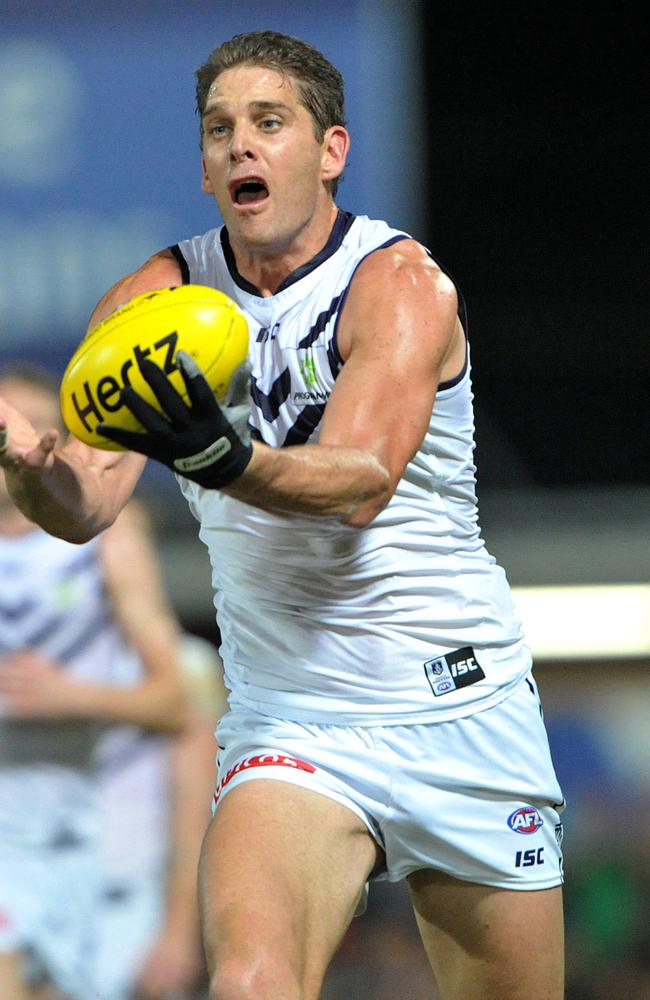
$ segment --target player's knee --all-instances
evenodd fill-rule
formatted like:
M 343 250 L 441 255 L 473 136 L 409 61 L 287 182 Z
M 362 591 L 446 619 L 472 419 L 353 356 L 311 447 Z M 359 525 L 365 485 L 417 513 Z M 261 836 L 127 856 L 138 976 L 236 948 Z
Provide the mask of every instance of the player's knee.
M 209 1000 L 307 1000 L 295 971 L 279 962 L 277 956 L 263 956 L 258 953 L 241 959 L 232 957 L 219 964 L 211 976 L 209 991 Z

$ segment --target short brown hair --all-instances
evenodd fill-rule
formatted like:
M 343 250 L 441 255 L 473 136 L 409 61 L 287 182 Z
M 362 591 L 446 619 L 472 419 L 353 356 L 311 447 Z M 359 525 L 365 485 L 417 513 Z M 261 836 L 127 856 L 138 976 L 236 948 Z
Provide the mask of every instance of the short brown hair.
M 196 108 L 199 118 L 203 115 L 210 87 L 218 76 L 226 70 L 245 63 L 267 67 L 290 77 L 296 82 L 299 100 L 311 115 L 317 140 L 320 144 L 327 129 L 335 125 L 345 125 L 344 101 L 344 83 L 342 75 L 319 50 L 298 38 L 269 30 L 239 34 L 215 48 L 207 60 L 196 72 Z M 333 195 L 336 191 L 337 179 L 330 184 Z

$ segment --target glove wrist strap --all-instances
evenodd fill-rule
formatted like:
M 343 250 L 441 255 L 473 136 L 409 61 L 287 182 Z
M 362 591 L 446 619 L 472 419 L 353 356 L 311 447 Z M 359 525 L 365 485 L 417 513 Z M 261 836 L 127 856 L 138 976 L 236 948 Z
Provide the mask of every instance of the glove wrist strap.
M 250 444 L 246 445 L 240 442 L 234 449 L 227 438 L 220 438 L 205 450 L 193 456 L 188 456 L 174 460 L 173 467 L 178 474 L 191 480 L 208 489 L 219 489 L 229 484 L 243 473 L 252 458 L 253 449 Z M 225 440 L 229 447 L 219 451 L 216 446 L 220 445 Z M 196 459 L 200 464 L 190 464 Z M 210 454 L 211 458 L 201 458 Z
M 192 455 L 177 458 L 173 460 L 173 466 L 179 473 L 184 474 L 190 473 L 204 468 L 224 458 L 228 452 L 232 450 L 232 443 L 225 434 L 213 442 L 205 449 Z

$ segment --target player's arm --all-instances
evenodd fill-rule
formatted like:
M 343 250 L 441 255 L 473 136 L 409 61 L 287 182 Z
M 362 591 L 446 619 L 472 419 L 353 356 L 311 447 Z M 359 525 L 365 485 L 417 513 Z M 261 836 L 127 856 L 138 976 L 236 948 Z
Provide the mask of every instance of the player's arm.
M 274 449 L 255 442 L 252 458 L 243 475 L 225 488 L 227 493 L 261 508 L 281 512 L 296 511 L 336 517 L 353 526 L 364 526 L 388 503 L 404 470 L 424 438 L 439 381 L 462 369 L 465 348 L 463 332 L 457 318 L 457 299 L 454 286 L 417 243 L 406 241 L 367 257 L 356 273 L 340 323 L 339 344 L 345 361 L 325 410 L 318 444 Z
M 138 975 L 138 996 L 153 997 L 190 993 L 204 965 L 200 943 L 197 873 L 201 844 L 210 819 L 210 808 L 215 779 L 215 721 L 227 708 L 227 693 L 223 683 L 222 665 L 215 649 L 208 641 L 184 635 L 181 639 L 181 662 L 191 707 L 186 729 L 172 741 L 170 761 L 170 800 L 169 837 L 164 914 L 156 938 Z
M 74 702 L 77 714 L 106 721 L 129 723 L 156 730 L 178 731 L 186 723 L 187 709 L 179 663 L 179 627 L 170 607 L 164 587 L 161 568 L 155 550 L 148 517 L 140 504 L 132 501 L 103 535 L 101 542 L 101 556 L 110 600 L 116 621 L 128 645 L 138 654 L 144 668 L 142 681 L 130 687 L 92 683 L 77 685 Z
M 40 436 L 25 418 L 0 397 L 0 433 L 6 432 L 0 456 L 0 464 L 5 470 L 7 485 L 13 500 L 28 518 L 52 534 L 75 543 L 86 541 L 111 524 L 129 498 L 145 464 L 144 457 L 132 453 L 102 451 L 90 447 L 71 436 L 59 446 L 59 432 L 53 428 Z M 182 283 L 179 265 L 169 251 L 163 251 L 150 259 L 137 271 L 123 278 L 108 291 L 93 312 L 89 329 L 137 294 Z
M 156 997 L 190 995 L 204 967 L 199 924 L 199 911 L 197 895 L 197 874 L 202 841 L 210 819 L 210 805 L 215 775 L 214 718 L 210 722 L 201 714 L 189 721 L 184 733 L 174 739 L 171 751 L 170 770 L 170 787 L 171 809 L 164 913 L 157 935 L 137 977 L 138 995 Z
M 204 969 L 204 959 L 201 944 L 197 890 L 197 874 L 201 844 L 210 819 L 210 803 L 214 782 L 214 725 L 201 718 L 200 723 L 191 720 L 185 732 L 174 739 L 171 751 L 170 778 L 171 812 L 164 912 L 156 936 L 137 974 L 137 997 L 195 996 L 193 990 Z

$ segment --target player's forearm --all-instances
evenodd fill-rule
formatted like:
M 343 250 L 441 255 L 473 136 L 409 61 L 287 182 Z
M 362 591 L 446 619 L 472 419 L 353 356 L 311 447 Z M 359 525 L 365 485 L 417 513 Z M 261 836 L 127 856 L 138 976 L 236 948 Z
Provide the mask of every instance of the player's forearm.
M 139 726 L 150 730 L 175 733 L 181 731 L 187 720 L 187 706 L 180 686 L 169 684 L 162 685 L 155 680 L 132 687 L 120 688 L 112 685 L 86 684 L 76 684 L 70 707 L 71 714 L 80 717 Z
M 7 487 L 16 505 L 28 519 L 44 528 L 49 533 L 73 543 L 82 543 L 89 540 L 110 523 L 102 514 L 102 495 L 99 477 L 58 451 L 49 467 L 32 469 L 22 466 L 5 468 Z
M 256 442 L 252 459 L 242 476 L 224 490 L 236 498 L 270 512 L 285 513 L 300 513 L 333 517 L 354 527 L 363 527 L 371 521 L 391 498 L 391 484 L 388 472 L 378 459 L 369 452 L 360 449 L 329 446 L 319 444 L 275 449 Z

